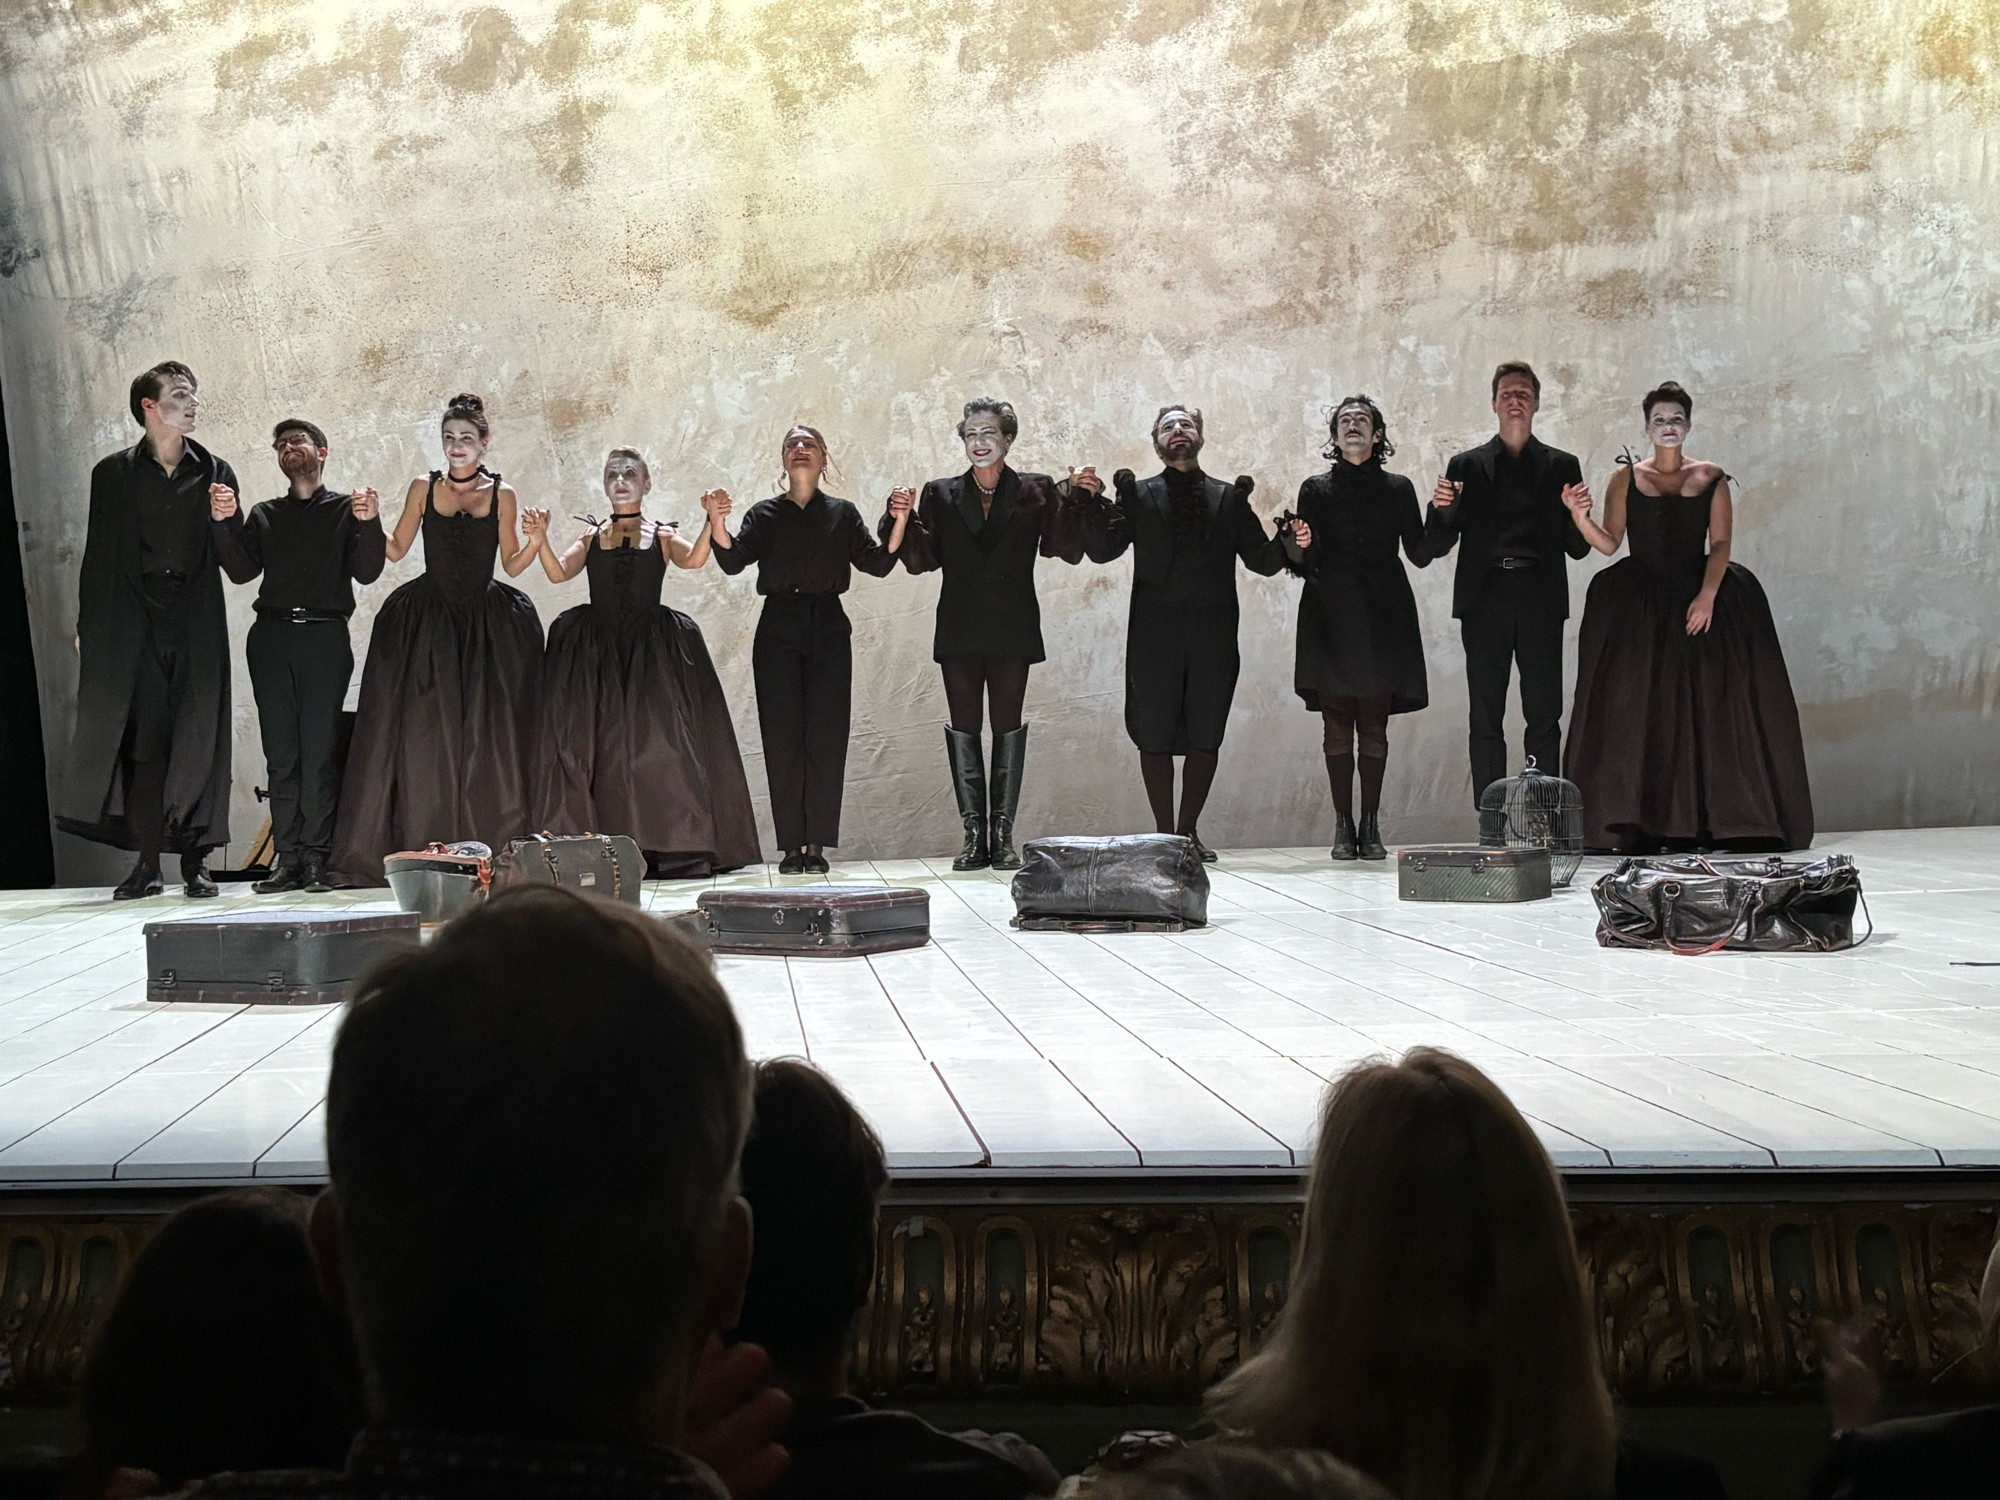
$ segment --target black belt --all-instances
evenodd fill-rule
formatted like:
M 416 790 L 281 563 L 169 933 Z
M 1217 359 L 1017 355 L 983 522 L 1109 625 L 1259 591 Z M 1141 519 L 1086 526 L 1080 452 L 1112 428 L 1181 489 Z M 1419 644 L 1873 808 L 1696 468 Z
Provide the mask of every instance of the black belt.
M 1493 566 L 1501 570 L 1515 571 L 1541 567 L 1541 559 L 1517 557 L 1501 557 L 1494 561 Z
M 300 623 L 333 622 L 346 624 L 347 616 L 338 612 L 303 608 L 277 609 L 265 609 L 260 607 L 255 611 L 260 619 Z
M 145 582 L 175 585 L 183 585 L 190 581 L 190 575 L 169 569 L 145 572 L 142 576 Z

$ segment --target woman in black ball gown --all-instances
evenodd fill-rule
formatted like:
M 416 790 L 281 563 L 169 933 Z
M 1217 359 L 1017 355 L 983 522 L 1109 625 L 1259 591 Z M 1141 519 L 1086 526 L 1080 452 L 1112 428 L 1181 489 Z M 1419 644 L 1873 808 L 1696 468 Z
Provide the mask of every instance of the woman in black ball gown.
M 1380 409 L 1366 395 L 1341 400 L 1330 417 L 1329 471 L 1306 478 L 1299 492 L 1295 524 L 1285 529 L 1287 562 L 1305 580 L 1297 626 L 1295 689 L 1307 708 L 1324 718 L 1323 751 L 1337 821 L 1331 856 L 1336 861 L 1386 858 L 1379 828 L 1379 808 L 1388 755 L 1388 719 L 1428 706 L 1427 676 L 1417 606 L 1398 548 L 1419 569 L 1432 560 L 1415 489 L 1407 478 L 1385 471 L 1383 461 L 1394 453 Z M 1353 800 L 1357 764 L 1361 791 L 1358 827 Z
M 1708 849 L 1755 852 L 1805 848 L 1813 839 L 1813 812 L 1797 708 L 1769 604 L 1755 575 L 1729 559 L 1734 515 L 1728 478 L 1718 465 L 1684 456 L 1693 401 L 1678 384 L 1666 383 L 1649 393 L 1641 404 L 1654 450 L 1646 459 L 1625 459 L 1606 487 L 1604 523 L 1592 521 L 1587 492 L 1572 501 L 1578 527 L 1594 548 L 1608 555 L 1629 537 L 1630 554 L 1592 579 L 1580 629 L 1578 677 L 1563 770 L 1581 791 L 1587 849 L 1621 853 Z
M 587 573 L 590 601 L 558 615 L 550 626 L 543 667 L 536 803 L 540 825 L 553 831 L 629 834 L 647 854 L 652 873 L 661 878 L 700 878 L 755 862 L 761 857 L 754 813 L 727 702 L 699 627 L 692 618 L 660 602 L 669 557 L 678 568 L 700 568 L 711 554 L 707 520 L 693 542 L 642 514 L 651 479 L 645 459 L 635 448 L 611 449 L 602 472 L 609 519 L 585 518 L 589 529 L 558 556 L 539 517 L 526 523 L 548 578 L 560 584 Z
M 421 530 L 426 570 L 391 594 L 374 620 L 364 668 L 354 733 L 344 774 L 330 874 L 342 885 L 383 885 L 383 856 L 435 842 L 477 838 L 494 846 L 532 831 L 531 787 L 542 638 L 539 618 L 526 594 L 492 577 L 496 556 L 510 578 L 534 560 L 535 547 L 518 539 L 516 493 L 482 465 L 491 430 L 480 397 L 464 393 L 448 403 L 440 426 L 447 468 L 413 480 L 385 552 L 392 563 L 408 554 Z

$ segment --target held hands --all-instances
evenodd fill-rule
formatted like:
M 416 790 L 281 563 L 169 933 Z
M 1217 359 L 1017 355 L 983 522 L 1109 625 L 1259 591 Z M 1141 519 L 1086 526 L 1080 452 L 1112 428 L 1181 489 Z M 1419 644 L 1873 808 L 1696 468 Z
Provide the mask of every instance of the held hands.
M 908 516 L 916 500 L 916 491 L 909 486 L 893 488 L 888 499 L 888 509 L 890 514 L 899 520 Z
M 1579 524 L 1590 519 L 1594 501 L 1587 484 L 1579 482 L 1565 485 L 1561 493 L 1562 502 L 1568 507 Z
M 350 498 L 351 511 L 354 518 L 363 522 L 375 520 L 379 517 L 379 497 L 377 491 L 371 487 L 360 487 L 353 492 Z
M 228 486 L 218 483 L 212 483 L 209 488 L 209 500 L 212 520 L 218 522 L 225 521 L 236 515 L 238 510 L 238 499 L 235 491 Z
M 551 512 L 545 508 L 524 507 L 520 512 L 519 521 L 521 532 L 527 540 L 538 543 L 546 539 Z
M 1456 502 L 1463 490 L 1463 483 L 1440 475 L 1434 490 L 1431 504 L 1439 508 L 1448 508 Z
M 1082 467 L 1070 466 L 1068 470 L 1069 483 L 1073 489 L 1080 489 L 1088 495 L 1094 497 L 1101 496 L 1104 486 L 1093 466 L 1087 465 Z
M 1293 516 L 1287 523 L 1294 544 L 1303 552 L 1312 546 L 1313 534 L 1309 525 L 1302 517 Z
M 1715 595 L 1712 590 L 1705 588 L 1698 592 L 1688 607 L 1686 618 L 1686 632 L 1691 636 L 1705 633 L 1711 626 Z
M 712 525 L 719 529 L 723 520 L 730 514 L 733 508 L 733 501 L 724 489 L 713 489 L 702 493 L 699 502 L 700 506 L 707 514 Z

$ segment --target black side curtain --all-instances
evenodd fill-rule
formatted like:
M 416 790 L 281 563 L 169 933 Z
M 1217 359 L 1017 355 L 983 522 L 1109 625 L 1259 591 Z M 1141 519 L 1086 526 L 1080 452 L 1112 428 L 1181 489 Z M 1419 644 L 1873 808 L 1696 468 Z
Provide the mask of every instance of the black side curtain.
M 4 529 L 4 542 L 0 542 L 0 888 L 38 888 L 53 885 L 54 867 L 36 668 L 31 643 L 18 520 L 16 515 L 4 415 L 4 402 L 0 400 L 0 529 Z

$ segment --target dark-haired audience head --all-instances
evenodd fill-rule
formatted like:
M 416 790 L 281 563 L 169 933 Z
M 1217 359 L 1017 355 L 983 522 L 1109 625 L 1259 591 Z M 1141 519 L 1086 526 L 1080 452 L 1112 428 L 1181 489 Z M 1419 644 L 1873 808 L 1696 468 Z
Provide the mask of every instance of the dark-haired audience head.
M 602 479 L 605 495 L 615 508 L 621 503 L 631 506 L 639 505 L 650 491 L 652 483 L 649 466 L 642 452 L 635 447 L 619 446 L 609 450 L 604 465 Z
M 193 432 L 199 416 L 198 381 L 193 370 L 183 362 L 168 359 L 135 376 L 130 388 L 128 404 L 133 420 L 143 427 L 159 426 L 184 433 Z
M 1355 394 L 1342 399 L 1329 413 L 1329 442 L 1321 452 L 1330 460 L 1352 464 L 1357 461 L 1353 455 L 1365 451 L 1367 456 L 1358 461 L 1379 463 L 1394 454 L 1395 448 L 1388 436 L 1384 417 L 1376 403 L 1365 394 Z
M 1202 412 L 1197 408 L 1181 405 L 1170 405 L 1160 409 L 1151 428 L 1152 441 L 1157 455 L 1171 464 L 1177 461 L 1190 462 L 1197 457 L 1205 441 L 1205 435 Z
M 1473 1065 L 1443 1050 L 1418 1048 L 1398 1062 L 1363 1062 L 1331 1087 L 1322 1109 L 1300 1252 L 1287 1303 L 1267 1345 L 1209 1394 L 1209 1410 L 1223 1428 L 1268 1444 L 1320 1447 L 1348 1460 L 1406 1500 L 1452 1500 L 1475 1493 L 1491 1500 L 1582 1500 L 1609 1492 L 1616 1430 L 1588 1316 L 1571 1226 L 1553 1167 L 1530 1126 L 1498 1087 Z
M 441 443 L 450 470 L 456 477 L 467 478 L 479 467 L 490 440 L 490 427 L 482 399 L 474 393 L 459 393 L 447 403 L 440 423 Z
M 874 1131 L 830 1078 L 805 1061 L 785 1057 L 760 1063 L 755 1069 L 752 1125 L 742 1153 L 741 1184 L 755 1223 L 755 1249 L 737 1336 L 766 1348 L 794 1394 L 839 1395 L 854 1314 L 868 1302 L 873 1278 L 877 1214 L 888 1177 L 883 1148 Z
M 1394 1500 L 1388 1490 L 1334 1455 L 1314 1448 L 1270 1448 L 1229 1441 L 1208 1441 L 1190 1445 L 1167 1457 L 1152 1460 L 1133 1472 L 1109 1477 L 1092 1492 L 1111 1500 Z
M 279 421 L 272 430 L 272 446 L 280 467 L 287 479 L 316 481 L 323 472 L 329 444 L 323 430 L 310 421 L 295 417 Z
M 1683 445 L 1691 422 L 1693 403 L 1691 395 L 1676 382 L 1666 381 L 1648 392 L 1642 400 L 1642 412 L 1650 439 L 1661 448 L 1677 448 Z
M 166 1492 L 218 1471 L 339 1466 L 362 1417 L 361 1383 L 347 1322 L 320 1297 L 308 1241 L 306 1200 L 276 1189 L 213 1194 L 175 1212 L 135 1257 L 91 1346 L 83 1381 L 84 1487 L 96 1494 L 117 1470 L 149 1471 Z
M 330 1191 L 313 1221 L 315 1248 L 335 1272 L 352 1316 L 374 1420 L 429 1428 L 523 1431 L 609 1441 L 675 1442 L 686 1381 L 706 1336 L 735 1322 L 749 1256 L 749 1214 L 736 1194 L 736 1166 L 749 1116 L 748 1075 L 738 1023 L 705 955 L 636 909 L 547 887 L 511 890 L 446 926 L 428 946 L 387 959 L 360 982 L 335 1046 L 326 1108 Z

